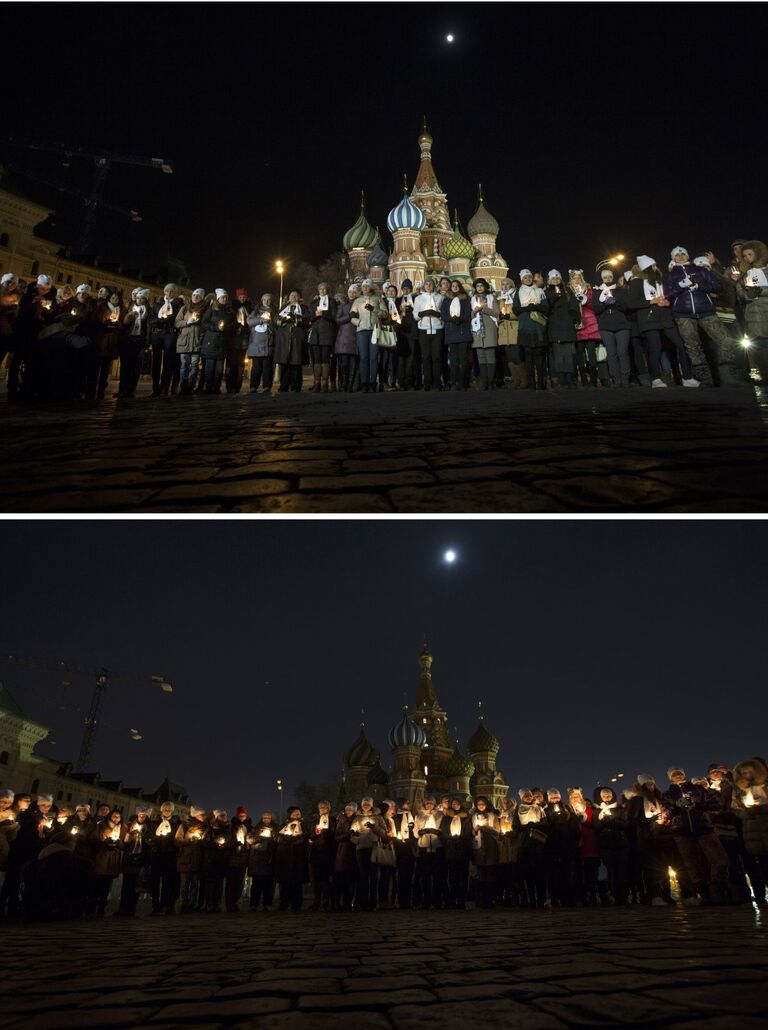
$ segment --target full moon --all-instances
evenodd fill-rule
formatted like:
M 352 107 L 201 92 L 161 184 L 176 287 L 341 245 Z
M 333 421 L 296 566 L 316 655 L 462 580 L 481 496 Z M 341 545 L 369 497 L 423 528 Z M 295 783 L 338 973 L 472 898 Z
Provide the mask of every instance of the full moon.
M 447 550 L 444 554 L 444 558 L 445 562 L 450 564 L 454 562 L 456 558 L 456 552 L 453 550 Z
M 454 40 L 454 35 L 452 34 L 447 34 L 446 37 L 446 41 L 451 44 Z

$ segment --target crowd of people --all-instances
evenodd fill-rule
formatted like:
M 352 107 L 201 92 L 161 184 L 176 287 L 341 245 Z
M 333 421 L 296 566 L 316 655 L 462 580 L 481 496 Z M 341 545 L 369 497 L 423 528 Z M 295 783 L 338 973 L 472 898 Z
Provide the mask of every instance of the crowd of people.
M 494 807 L 486 797 L 454 793 L 426 799 L 414 811 L 405 799 L 376 802 L 370 797 L 346 803 L 336 812 L 323 800 L 311 814 L 291 805 L 282 821 L 269 811 L 253 821 L 242 806 L 231 820 L 225 810 L 191 806 L 189 817 L 178 818 L 172 803 L 161 804 L 157 814 L 142 806 L 128 817 L 106 805 L 55 806 L 51 795 L 0 792 L 0 869 L 4 870 L 0 907 L 3 917 L 50 918 L 104 917 L 117 879 L 121 878 L 116 916 L 134 917 L 141 894 L 151 896 L 153 915 L 238 911 L 244 897 L 251 912 L 271 910 L 278 889 L 279 910 L 300 911 L 307 883 L 311 883 L 311 909 L 344 912 L 383 909 L 464 909 L 469 901 L 477 908 L 623 905 L 768 904 L 768 767 L 757 756 L 730 768 L 713 762 L 705 776 L 689 778 L 681 767 L 670 767 L 665 790 L 649 775 L 638 775 L 633 786 L 618 795 L 610 786 L 597 785 L 591 797 L 581 789 L 523 788 Z
M 120 360 L 118 399 L 134 397 L 141 373 L 151 374 L 153 396 L 236 393 L 248 388 L 254 394 L 303 390 L 304 368 L 311 365 L 313 391 L 453 390 L 511 388 L 586 388 L 637 385 L 695 387 L 743 382 L 751 363 L 768 380 L 768 248 L 759 240 L 735 240 L 727 266 L 710 253 L 693 258 L 684 247 L 675 246 L 663 270 L 651 256 L 641 254 L 620 276 L 607 264 L 589 281 L 581 269 L 544 273 L 521 269 L 518 283 L 506 278 L 496 293 L 484 277 L 469 283 L 447 277 L 379 286 L 368 279 L 333 293 L 321 282 L 311 300 L 292 289 L 285 300 L 268 293 L 253 301 L 246 289 L 196 289 L 187 297 L 171 282 L 154 301 L 148 288 L 136 288 L 128 299 L 110 286 L 55 287 L 48 274 L 27 285 L 9 271 L 0 282 L 0 360 L 8 355 L 8 399 L 104 399 L 115 359 Z

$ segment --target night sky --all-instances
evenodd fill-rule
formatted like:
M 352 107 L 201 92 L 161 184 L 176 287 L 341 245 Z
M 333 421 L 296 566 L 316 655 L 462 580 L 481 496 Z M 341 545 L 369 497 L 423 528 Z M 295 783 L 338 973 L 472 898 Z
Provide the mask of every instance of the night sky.
M 369 221 L 384 228 L 387 212 L 399 201 L 404 171 L 412 182 L 418 167 L 417 136 L 425 113 L 434 137 L 434 161 L 440 183 L 465 224 L 474 212 L 478 180 L 501 227 L 498 245 L 515 277 L 522 266 L 594 269 L 595 262 L 612 253 L 651 253 L 662 265 L 673 244 L 684 244 L 694 255 L 712 247 L 723 258 L 733 237 L 763 234 L 768 205 L 763 188 L 751 188 L 762 116 L 757 74 L 764 57 L 758 5 L 638 4 L 311 4 L 110 5 L 58 7 L 44 27 L 35 24 L 27 7 L 7 5 L 2 31 L 16 43 L 3 54 L 7 79 L 24 85 L 24 103 L 4 107 L 3 134 L 81 144 L 173 160 L 175 175 L 115 165 L 105 199 L 143 214 L 142 225 L 101 214 L 99 251 L 152 272 L 168 252 L 185 260 L 196 285 L 274 289 L 273 261 L 280 256 L 293 268 L 300 261 L 318 262 L 341 246 L 341 236 L 357 217 L 360 188 L 366 188 Z M 88 187 L 92 169 L 82 160 L 63 170 L 58 159 L 0 147 L 0 158 Z M 78 209 L 71 201 L 28 182 L 26 192 L 59 205 L 56 232 L 61 240 L 76 238 Z
M 762 523 L 705 522 L 337 521 L 7 523 L 2 612 L 3 651 L 64 658 L 143 677 L 116 677 L 108 694 L 94 765 L 104 777 L 153 790 L 166 774 L 187 786 L 193 800 L 204 805 L 275 807 L 274 779 L 286 781 L 286 802 L 299 781 L 322 782 L 337 778 L 364 711 L 369 738 L 389 765 L 388 730 L 399 719 L 404 698 L 414 706 L 424 633 L 434 657 L 433 676 L 437 693 L 466 750 L 481 700 L 488 727 L 501 741 L 498 765 L 514 791 L 526 784 L 591 787 L 617 773 L 651 772 L 664 781 L 667 766 L 681 761 L 693 776 L 713 761 L 734 762 L 765 750 L 765 627 L 766 529 Z M 0 675 L 29 715 L 54 728 L 56 746 L 42 746 L 42 753 L 75 761 L 83 716 L 70 706 L 87 707 L 93 682 L 74 675 L 62 711 L 62 675 L 2 661 Z M 171 695 L 150 684 L 150 675 L 166 675 L 175 687 Z M 459 555 L 450 567 L 441 558 L 449 546 Z M 140 730 L 142 742 L 131 741 L 129 728 Z

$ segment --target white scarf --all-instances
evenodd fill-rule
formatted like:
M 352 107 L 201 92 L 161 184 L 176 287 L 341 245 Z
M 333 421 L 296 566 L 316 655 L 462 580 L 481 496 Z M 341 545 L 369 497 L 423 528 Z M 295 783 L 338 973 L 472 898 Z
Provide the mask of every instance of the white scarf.
M 158 318 L 164 318 L 171 317 L 173 313 L 172 302 L 169 298 L 165 298 L 163 305 L 160 310 L 158 314 Z
M 462 822 L 462 818 L 458 815 L 453 815 L 451 821 L 450 831 L 452 836 L 458 836 L 461 834 Z
M 279 316 L 284 318 L 293 315 L 301 316 L 301 304 L 288 304 L 280 311 Z
M 521 803 L 518 807 L 518 814 L 521 825 L 540 822 L 542 817 L 542 811 L 539 805 L 534 803 L 530 804 Z
M 471 323 L 472 332 L 483 332 L 483 313 L 486 313 L 497 326 L 498 322 L 497 318 L 491 314 L 491 298 L 484 294 L 480 295 L 475 294 L 472 299 L 474 303 L 481 295 L 485 302 L 484 306 L 473 307 L 475 313 Z
M 521 307 L 525 308 L 529 303 L 540 304 L 545 298 L 544 292 L 539 286 L 522 284 L 518 289 L 518 296 Z
M 480 812 L 474 814 L 472 818 L 473 824 L 473 829 L 477 830 L 480 826 L 488 826 L 489 822 L 488 815 L 485 813 L 478 813 Z
M 318 299 L 317 309 L 320 310 L 327 311 L 329 299 L 328 295 L 320 296 Z
M 408 840 L 410 836 L 410 830 L 413 825 L 413 818 L 411 814 L 403 812 L 401 815 L 401 819 L 400 840 Z
M 451 301 L 450 305 L 449 310 L 450 317 L 459 317 L 461 313 L 461 305 L 460 298 L 454 297 Z
M 649 819 L 657 817 L 661 813 L 661 808 L 658 802 L 649 800 L 644 797 L 644 810 L 645 818 Z
M 600 303 L 604 303 L 613 296 L 613 292 L 617 287 L 616 283 L 609 284 L 603 283 L 599 299 Z
M 146 308 L 144 305 L 134 304 L 132 309 L 136 317 L 134 320 L 132 328 L 131 335 L 138 336 L 142 334 L 142 324 L 146 317 Z
M 409 307 L 413 308 L 413 296 L 410 294 L 406 295 L 404 293 L 401 298 L 401 305 L 405 305 Z
M 606 817 L 610 817 L 613 813 L 613 809 L 617 807 L 618 802 L 608 803 L 601 801 L 600 806 L 599 819 L 602 819 Z
M 664 296 L 663 285 L 660 283 L 655 286 L 651 285 L 647 280 L 644 280 L 644 293 L 646 300 L 652 300 Z

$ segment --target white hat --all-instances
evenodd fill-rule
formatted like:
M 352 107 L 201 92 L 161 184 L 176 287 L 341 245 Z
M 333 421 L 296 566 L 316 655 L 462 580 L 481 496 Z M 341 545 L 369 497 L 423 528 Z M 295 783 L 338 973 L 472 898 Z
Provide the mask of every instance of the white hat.
M 44 802 L 53 803 L 53 795 L 46 793 L 37 793 L 36 798 L 37 802 L 43 801 Z
M 374 801 L 372 797 L 363 797 L 361 800 L 360 804 L 362 805 L 367 803 L 371 805 L 373 805 Z
M 532 793 L 530 789 L 531 788 L 521 788 L 518 790 L 518 794 L 521 799 L 527 794 Z
M 600 270 L 601 279 L 606 273 L 608 274 L 614 276 L 614 269 L 611 267 L 605 267 Z
M 525 268 L 519 271 L 519 275 L 520 279 L 526 276 L 533 276 L 532 270 Z
M 226 810 L 221 809 L 217 808 L 213 808 L 213 816 L 217 817 L 227 816 Z
M 52 279 L 50 275 L 45 274 L 41 274 L 36 278 L 37 285 L 44 286 L 52 286 Z
M 639 255 L 635 261 L 642 272 L 656 264 L 655 259 L 647 255 Z
M 137 288 L 135 291 L 136 298 L 145 298 L 149 297 L 150 293 L 149 289 L 145 288 Z
M 191 816 L 196 817 L 201 817 L 205 815 L 205 811 L 202 807 L 195 805 L 190 805 L 190 812 Z
M 552 278 L 557 277 L 562 278 L 561 273 L 556 269 L 551 269 L 548 273 L 548 282 L 552 280 Z
M 650 782 L 655 782 L 654 777 L 649 774 L 642 773 L 637 775 L 637 783 L 642 786 Z
M 667 777 L 671 780 L 672 773 L 677 772 L 681 772 L 685 777 L 685 770 L 680 766 L 671 766 L 667 771 Z
M 221 288 L 215 288 L 215 295 L 217 300 L 221 300 L 225 297 L 228 297 L 228 290 Z
M 204 288 L 196 288 L 191 295 L 193 298 L 197 296 L 205 297 L 205 292 Z
M 19 278 L 15 273 L 9 272 L 4 274 L 0 280 L 0 284 L 4 285 Z
M 709 269 L 711 268 L 711 263 L 706 256 L 700 255 L 702 256 L 697 256 L 694 260 L 694 264 L 699 267 L 703 267 Z
M 7 788 L 0 791 L 0 798 L 9 798 L 14 799 L 15 795 L 13 790 Z
M 670 257 L 674 260 L 677 255 L 685 254 L 687 258 L 689 256 L 688 251 L 683 247 L 679 246 L 675 246 L 671 252 Z
M 547 791 L 547 795 L 553 794 L 557 794 L 562 796 L 561 791 L 557 788 L 552 787 L 554 788 L 548 788 Z
M 623 277 L 626 283 L 627 282 L 634 278 L 634 274 L 631 270 L 627 270 L 623 272 Z
M 361 285 L 366 286 L 372 286 L 373 284 L 372 280 L 369 278 L 367 278 L 363 280 Z
M 89 292 L 91 288 L 89 284 L 85 283 L 78 285 L 75 293 Z

